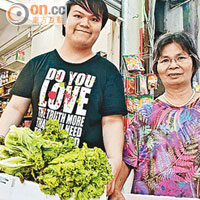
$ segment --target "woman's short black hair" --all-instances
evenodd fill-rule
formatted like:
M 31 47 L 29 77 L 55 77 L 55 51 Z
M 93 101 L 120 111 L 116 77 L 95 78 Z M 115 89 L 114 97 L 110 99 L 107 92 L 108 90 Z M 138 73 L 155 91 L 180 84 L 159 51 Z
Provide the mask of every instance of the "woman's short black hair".
M 68 16 L 70 9 L 72 5 L 78 5 L 84 9 L 88 12 L 93 14 L 98 18 L 102 18 L 102 25 L 101 30 L 104 27 L 108 19 L 108 10 L 106 5 L 103 0 L 68 0 L 66 4 L 67 16 Z M 66 21 L 66 19 L 64 19 L 63 24 L 62 31 L 64 37 L 65 35 L 65 29 L 64 25 Z
M 158 61 L 161 55 L 163 48 L 167 45 L 173 43 L 178 43 L 182 48 L 185 51 L 191 56 L 193 63 L 193 68 L 194 70 L 192 76 L 192 80 L 200 65 L 199 58 L 197 51 L 197 48 L 194 41 L 189 33 L 183 32 L 176 32 L 174 33 L 167 33 L 159 37 L 155 44 L 155 47 L 153 53 L 153 70 L 156 75 L 159 76 L 158 74 L 157 67 Z

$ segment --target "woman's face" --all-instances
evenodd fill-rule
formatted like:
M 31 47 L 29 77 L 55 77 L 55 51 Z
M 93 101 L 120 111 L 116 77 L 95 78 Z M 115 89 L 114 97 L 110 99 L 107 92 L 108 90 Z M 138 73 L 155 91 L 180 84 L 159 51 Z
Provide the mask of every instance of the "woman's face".
M 188 53 L 182 49 L 181 45 L 177 43 L 172 43 L 163 47 L 161 54 L 161 55 L 158 61 L 157 70 L 162 82 L 165 87 L 173 87 L 181 84 L 181 86 L 186 85 L 186 86 L 191 85 L 191 79 L 193 71 L 193 64 L 192 59 Z

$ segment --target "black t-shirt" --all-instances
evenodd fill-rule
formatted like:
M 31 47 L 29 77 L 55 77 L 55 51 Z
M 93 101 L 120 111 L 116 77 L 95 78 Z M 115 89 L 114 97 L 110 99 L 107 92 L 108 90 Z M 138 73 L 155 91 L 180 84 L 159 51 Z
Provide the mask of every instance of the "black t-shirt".
M 24 97 L 31 99 L 33 107 L 33 115 L 31 127 L 32 130 L 42 130 L 49 118 L 58 120 L 61 125 L 61 129 L 66 129 L 71 137 L 74 137 L 77 145 L 81 147 L 83 142 L 87 143 L 90 148 L 96 146 L 104 149 L 102 134 L 102 116 L 123 114 L 124 116 L 127 112 L 125 104 L 123 83 L 121 75 L 112 63 L 98 55 L 96 55 L 85 62 L 78 64 L 68 63 L 61 58 L 56 50 L 54 50 L 31 59 L 21 72 L 11 92 L 11 94 Z

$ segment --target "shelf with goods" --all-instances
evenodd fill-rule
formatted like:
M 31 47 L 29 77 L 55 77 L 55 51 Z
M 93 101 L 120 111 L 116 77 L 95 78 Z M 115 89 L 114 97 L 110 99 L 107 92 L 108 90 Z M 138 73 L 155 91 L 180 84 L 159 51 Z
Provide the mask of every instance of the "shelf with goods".
M 29 127 L 30 128 L 32 120 L 32 112 L 33 112 L 32 108 L 32 104 L 31 103 L 25 115 L 21 124 L 23 127 Z
M 8 103 L 11 96 L 10 93 L 10 91 L 17 78 L 17 73 L 15 72 L 10 71 L 6 70 L 5 71 L 1 71 L 0 74 L 0 112 L 1 110 L 0 115 L 1 115 L 3 110 L 4 110 Z
M 1 85 L 0 86 L 0 116 L 7 105 L 11 96 L 10 92 L 11 88 L 15 81 L 12 81 L 5 83 Z
M 32 105 L 31 103 L 25 115 L 21 124 L 21 126 L 30 127 L 32 119 Z M 1 116 L 7 105 L 10 99 L 11 95 L 10 94 L 7 94 L 0 96 L 0 117 Z M 1 100 L 2 98 L 3 100 L 2 102 Z
M 11 97 L 10 91 L 12 88 L 17 78 L 19 73 L 25 65 L 25 62 L 22 60 L 18 60 L 20 59 L 15 58 L 15 60 L 9 63 L 5 63 L 1 64 L 0 71 L 0 116 L 1 116 L 7 105 Z
M 24 61 L 18 60 L 16 60 L 8 64 L 4 64 L 1 68 L 0 66 L 0 72 L 3 72 L 9 70 L 7 71 L 17 72 L 21 71 L 24 66 L 26 63 Z
M 21 126 L 26 127 L 30 127 L 32 119 L 32 105 L 31 103 L 24 117 L 23 118 L 22 123 L 21 121 Z M 1 116 L 4 111 L 8 103 L 11 96 L 10 94 L 6 95 L 8 96 L 6 100 L 4 98 L 4 101 L 0 101 L 0 114 Z M 2 98 L 1 96 L 0 98 Z
M 1 87 L 5 87 L 13 84 L 13 82 L 14 84 L 16 80 L 11 80 L 13 81 L 10 81 L 1 85 L 0 86 Z
M 135 112 L 144 104 L 150 102 L 152 102 L 154 98 L 153 93 L 155 92 L 151 92 L 157 87 L 157 79 L 156 75 L 152 74 L 146 74 L 142 59 L 139 56 L 135 55 L 124 55 L 122 59 L 122 73 L 124 82 L 125 94 L 126 102 L 128 113 L 124 118 L 124 129 L 126 130 L 130 123 L 133 118 Z
M 30 37 L 30 33 L 31 33 L 37 29 L 37 27 L 30 27 L 26 26 L 14 27 L 9 25 L 2 29 L 1 39 L 2 43 L 0 49 L 0 116 L 1 116 L 7 105 L 11 97 L 11 96 L 10 92 L 19 74 L 31 56 L 31 52 L 32 38 Z M 30 115 L 28 118 L 31 119 Z M 9 35 L 6 33 L 9 32 Z
M 6 100 L 10 98 L 11 97 L 10 93 L 7 93 L 2 95 L 1 94 L 0 99 L 6 99 Z

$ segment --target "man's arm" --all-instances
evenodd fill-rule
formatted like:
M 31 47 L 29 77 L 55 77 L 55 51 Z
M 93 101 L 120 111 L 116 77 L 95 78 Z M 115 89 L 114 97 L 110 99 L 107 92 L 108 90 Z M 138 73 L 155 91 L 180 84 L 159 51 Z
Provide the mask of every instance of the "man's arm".
M 122 153 L 124 141 L 123 122 L 123 120 L 122 115 L 112 115 L 110 116 L 105 116 L 102 118 L 103 138 L 105 148 L 107 156 L 112 167 L 112 172 L 114 176 L 114 178 L 107 186 L 107 196 L 111 195 L 114 190 L 115 182 L 116 179 L 120 170 L 122 161 Z
M 11 99 L 3 113 L 0 119 L 0 135 L 7 136 L 5 135 L 9 132 L 9 128 L 11 125 L 15 125 L 18 126 L 21 122 L 30 104 L 31 100 L 28 98 L 21 97 L 14 95 L 11 98 Z
M 125 200 L 125 199 L 121 192 L 123 186 L 127 178 L 130 173 L 130 168 L 123 162 L 122 161 L 122 165 L 118 176 L 116 180 L 115 187 L 114 191 L 109 199 L 110 200 Z

